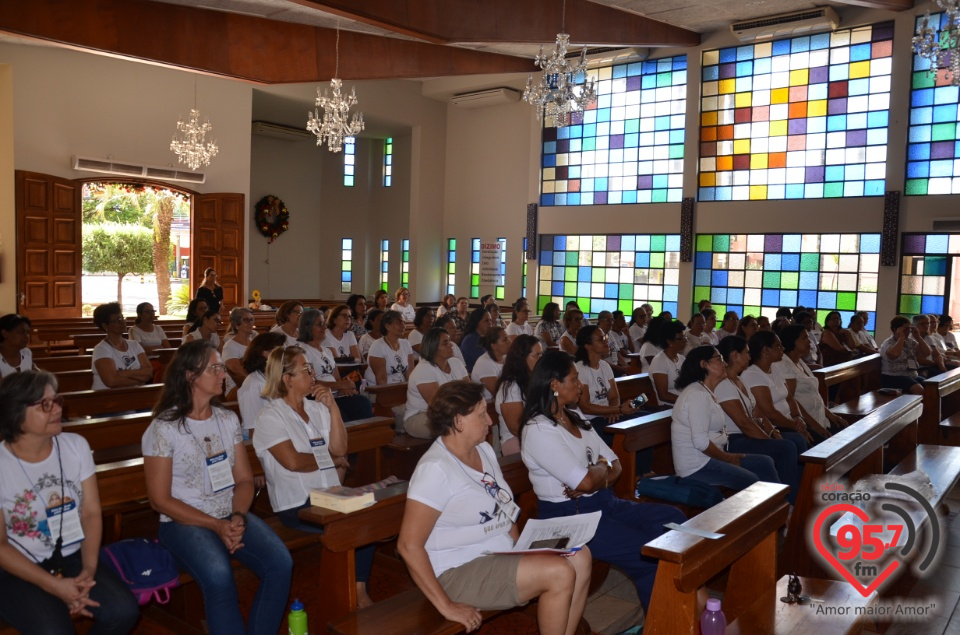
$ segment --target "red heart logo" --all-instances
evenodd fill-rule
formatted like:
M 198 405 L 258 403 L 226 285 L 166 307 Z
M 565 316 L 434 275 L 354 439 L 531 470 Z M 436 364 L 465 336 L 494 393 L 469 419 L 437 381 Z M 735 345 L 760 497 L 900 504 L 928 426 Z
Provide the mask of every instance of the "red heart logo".
M 870 519 L 866 512 L 852 505 L 846 504 L 837 504 L 827 508 L 820 513 L 815 522 L 813 533 L 814 544 L 817 550 L 825 560 L 831 564 L 862 596 L 866 597 L 875 590 L 895 571 L 899 568 L 901 561 L 894 559 L 887 566 L 869 586 L 864 587 L 859 580 L 852 575 L 823 544 L 821 537 L 821 528 L 828 517 L 838 512 L 851 512 L 867 523 Z

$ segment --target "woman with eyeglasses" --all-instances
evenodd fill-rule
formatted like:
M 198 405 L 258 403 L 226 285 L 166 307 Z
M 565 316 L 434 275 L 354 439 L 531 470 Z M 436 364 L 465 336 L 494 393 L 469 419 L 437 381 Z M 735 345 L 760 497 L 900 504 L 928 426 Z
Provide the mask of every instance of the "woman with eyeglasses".
M 222 393 L 225 369 L 215 348 L 206 340 L 184 343 L 168 366 L 164 386 L 154 412 L 154 419 L 143 435 L 142 445 L 147 492 L 152 508 L 160 513 L 159 541 L 174 554 L 181 567 L 196 579 L 203 594 L 207 626 L 213 635 L 274 634 L 280 629 L 291 583 L 293 561 L 283 541 L 256 515 L 248 514 L 254 495 L 254 480 L 237 415 L 213 402 Z M 246 625 L 241 613 L 231 561 L 234 557 L 261 578 Z
M 137 315 L 134 325 L 128 330 L 128 338 L 139 342 L 147 353 L 159 348 L 170 348 L 171 346 L 164 331 L 156 322 L 156 312 L 152 304 L 148 302 L 137 304 L 136 311 Z
M 499 377 L 502 371 L 505 358 L 510 346 L 510 342 L 503 328 L 495 326 L 490 328 L 480 341 L 485 351 L 477 360 L 470 374 L 471 379 L 484 387 L 484 398 L 489 403 L 493 401 L 493 393 Z
M 405 322 L 412 322 L 415 317 L 415 313 L 416 309 L 410 301 L 411 294 L 407 288 L 401 287 L 395 291 L 396 302 L 389 309 L 399 312 L 403 318 Z
M 687 340 L 683 353 L 686 355 L 695 348 L 699 346 L 710 346 L 711 344 L 709 335 L 705 331 L 705 318 L 701 313 L 695 313 L 687 324 L 688 330 L 684 333 Z
M 662 350 L 655 355 L 649 366 L 649 372 L 660 403 L 675 403 L 680 393 L 675 383 L 685 358 L 682 352 L 687 344 L 684 326 L 680 321 L 665 321 L 660 328 L 657 343 Z
M 434 438 L 427 419 L 427 410 L 438 389 L 443 385 L 449 382 L 467 378 L 468 374 L 465 365 L 453 355 L 453 343 L 445 329 L 433 328 L 425 335 L 421 345 L 421 359 L 409 376 L 404 424 L 406 433 L 419 438 Z
M 106 337 L 93 348 L 92 357 L 93 390 L 104 390 L 112 388 L 144 385 L 152 380 L 154 371 L 144 350 L 138 341 L 129 340 L 123 336 L 126 329 L 124 317 L 120 305 L 114 302 L 101 305 L 94 310 L 93 317 L 94 324 L 106 333 Z
M 285 338 L 282 333 L 274 332 L 258 334 L 253 340 L 243 356 L 242 364 L 247 375 L 237 393 L 237 398 L 240 411 L 244 435 L 247 439 L 254 434 L 255 424 L 259 412 L 266 403 L 262 393 L 266 382 L 265 375 L 266 360 L 274 348 L 285 346 Z
M 587 545 L 596 559 L 614 564 L 624 570 L 634 583 L 645 610 L 649 611 L 657 561 L 641 555 L 642 546 L 667 531 L 662 525 L 670 522 L 683 523 L 686 519 L 678 509 L 664 505 L 633 502 L 618 498 L 611 489 L 621 474 L 621 465 L 613 451 L 602 439 L 590 423 L 582 419 L 576 411 L 582 388 L 573 358 L 560 351 L 547 351 L 533 370 L 523 415 L 521 454 L 538 501 L 538 516 L 545 519 L 601 511 L 602 515 L 595 536 Z
M 347 466 L 347 434 L 341 414 L 330 388 L 317 381 L 315 370 L 301 349 L 291 347 L 274 350 L 267 361 L 264 394 L 268 401 L 258 416 L 253 444 L 266 476 L 271 507 L 285 526 L 313 533 L 322 533 L 323 528 L 299 521 L 299 510 L 310 506 L 310 488 L 326 488 L 340 485 Z M 369 546 L 356 551 L 358 605 L 363 608 L 372 604 L 367 589 L 375 547 Z M 315 309 L 306 309 L 303 316 L 310 314 Z
M 220 346 L 220 338 L 218 332 L 221 325 L 221 319 L 219 313 L 211 310 L 209 310 L 199 318 L 198 318 L 184 340 L 186 342 L 197 340 L 202 340 L 210 342 L 213 346 L 219 350 Z
M 32 352 L 29 347 L 32 325 L 29 318 L 16 314 L 8 314 L 0 318 L 0 378 L 14 373 L 34 370 Z
M 182 332 L 182 336 L 184 339 L 192 328 L 195 321 L 207 312 L 208 306 L 205 300 L 200 298 L 194 298 L 188 305 L 185 319 L 186 323 L 183 327 Z
M 403 337 L 405 327 L 402 316 L 397 311 L 387 311 L 381 319 L 380 326 L 382 337 L 374 342 L 371 346 L 368 355 L 368 366 L 364 376 L 369 385 L 386 385 L 407 382 L 413 365 L 413 351 L 407 339 Z
M 512 608 L 537 598 L 538 631 L 545 635 L 574 635 L 579 625 L 589 588 L 591 559 L 588 547 L 567 558 L 552 555 L 496 555 L 486 553 L 512 549 L 520 533 L 515 523 L 520 513 L 491 446 L 484 440 L 492 423 L 479 385 L 458 380 L 441 386 L 431 404 L 427 415 L 434 436 L 438 437 L 420 460 L 410 482 L 397 547 L 419 589 L 445 618 L 463 625 L 469 634 L 481 628 L 482 610 Z
M 671 442 L 674 465 L 677 475 L 700 481 L 706 484 L 740 491 L 759 481 L 775 483 L 780 482 L 773 460 L 770 456 L 728 452 L 729 431 L 726 418 L 715 393 L 717 386 L 726 379 L 726 365 L 721 354 L 713 346 L 699 346 L 691 351 L 684 361 L 675 386 L 682 391 L 674 406 L 671 428 Z
M 520 299 L 514 304 L 511 319 L 511 323 L 506 326 L 506 333 L 511 343 L 520 335 L 533 335 L 533 328 L 529 323 L 530 309 L 526 299 Z
M 236 391 L 246 378 L 247 373 L 243 367 L 242 360 L 246 351 L 256 334 L 255 325 L 255 319 L 251 310 L 245 307 L 236 307 L 231 310 L 229 318 L 230 322 L 230 328 L 221 346 L 222 361 L 228 372 L 225 388 L 225 398 L 229 401 L 236 399 Z
M 50 373 L 27 370 L 7 376 L 0 384 L 0 435 L 4 440 L 0 445 L 0 618 L 20 633 L 74 633 L 73 615 L 90 616 L 96 621 L 89 631 L 93 635 L 124 634 L 133 630 L 140 616 L 136 599 L 109 566 L 100 562 L 102 520 L 96 474 L 90 447 L 81 435 L 61 432 L 62 398 L 56 394 L 57 379 Z
M 495 399 L 495 407 L 499 417 L 499 427 L 501 450 L 503 456 L 520 453 L 520 433 L 523 423 L 522 418 L 525 396 L 533 370 L 543 354 L 543 348 L 538 338 L 531 335 L 520 335 L 512 343 L 505 358 L 502 371 L 493 392 Z
M 349 308 L 345 304 L 337 306 L 330 310 L 326 322 L 327 332 L 322 345 L 328 348 L 335 359 L 347 359 L 359 362 L 360 358 L 358 343 L 353 333 L 349 329 L 352 319 Z
M 589 325 L 581 328 L 577 336 L 576 366 L 579 380 L 583 388 L 578 400 L 578 407 L 605 442 L 612 443 L 612 436 L 605 432 L 606 426 L 622 419 L 631 419 L 639 411 L 629 402 L 621 402 L 611 366 L 604 360 L 610 353 L 607 337 L 599 326 Z
M 296 346 L 297 339 L 299 319 L 303 312 L 304 307 L 301 302 L 293 300 L 287 300 L 277 309 L 276 316 L 277 325 L 272 328 L 271 331 L 280 332 L 286 336 L 286 344 L 289 346 Z
M 204 272 L 204 278 L 202 283 L 198 288 L 195 297 L 205 301 L 209 309 L 219 312 L 223 299 L 223 288 L 217 283 L 218 273 L 211 267 L 207 267 Z

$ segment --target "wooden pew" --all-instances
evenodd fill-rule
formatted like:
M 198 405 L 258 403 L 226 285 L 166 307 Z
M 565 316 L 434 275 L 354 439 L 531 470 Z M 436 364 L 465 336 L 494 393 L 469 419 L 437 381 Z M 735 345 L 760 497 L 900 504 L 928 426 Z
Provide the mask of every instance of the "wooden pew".
M 33 357 L 34 365 L 42 370 L 53 373 L 68 371 L 83 370 L 88 370 L 92 368 L 92 355 L 63 355 L 65 356 L 43 357 Z
M 839 405 L 830 409 L 836 414 L 849 421 L 857 421 L 872 412 L 880 406 L 892 400 L 897 395 L 887 395 L 877 392 L 880 388 L 881 361 L 879 354 L 872 354 L 854 360 L 812 371 L 819 382 L 820 394 L 825 404 L 830 404 L 829 394 L 831 386 L 840 386 L 836 401 Z
M 641 394 L 645 395 L 647 400 L 644 406 L 645 410 L 655 409 L 661 407 L 671 407 L 668 405 L 664 406 L 659 403 L 656 392 L 649 374 L 645 373 L 637 373 L 639 374 L 628 375 L 617 378 L 614 380 L 620 396 L 621 403 L 633 400 Z
M 926 380 L 923 387 L 923 410 L 919 422 L 919 438 L 921 443 L 955 446 L 960 446 L 960 369 L 954 369 Z
M 829 632 L 858 632 L 858 622 L 867 618 L 855 616 L 855 607 L 869 606 L 875 599 L 875 593 L 865 599 L 847 583 L 803 579 L 804 592 L 835 605 L 850 607 L 846 617 L 829 616 L 818 623 L 809 606 L 782 604 L 778 598 L 785 594 L 786 577 L 777 582 L 776 571 L 777 532 L 785 523 L 788 511 L 786 485 L 759 482 L 684 523 L 684 527 L 723 534 L 720 539 L 713 540 L 682 532 L 668 532 L 643 547 L 643 554 L 659 559 L 651 603 L 647 613 L 644 631 L 664 635 L 687 635 L 698 632 L 698 623 L 703 608 L 698 602 L 698 594 L 710 580 L 725 571 L 729 571 L 722 608 L 728 621 L 728 632 L 749 633 L 823 633 L 825 625 L 830 624 Z
M 98 391 L 89 390 L 61 393 L 64 398 L 63 415 L 64 419 L 100 416 L 109 413 L 129 411 L 141 411 L 152 410 L 158 398 L 163 384 L 148 384 L 143 386 L 118 388 Z
M 75 370 L 56 372 L 52 374 L 57 378 L 58 388 L 58 392 L 65 393 L 91 390 L 93 382 L 93 374 L 92 369 L 88 368 L 83 370 Z
M 938 493 L 934 500 L 929 501 L 935 510 L 960 480 L 960 448 L 932 445 L 917 445 L 917 424 L 922 408 L 921 397 L 917 395 L 903 395 L 882 406 L 871 414 L 802 454 L 800 460 L 804 466 L 801 484 L 790 523 L 783 555 L 783 572 L 796 572 L 801 575 L 822 577 L 825 573 L 809 554 L 807 547 L 808 523 L 822 504 L 820 485 L 825 482 L 847 481 L 851 487 L 859 479 L 872 474 L 901 475 L 920 469 L 929 475 Z M 918 530 L 924 518 L 914 519 Z
M 607 432 L 614 435 L 613 448 L 621 464 L 622 475 L 614 486 L 614 490 L 618 497 L 630 500 L 636 500 L 636 485 L 638 477 L 643 476 L 637 473 L 636 452 L 649 448 L 653 449 L 653 469 L 658 475 L 675 474 L 672 459 L 671 435 L 672 407 L 662 411 L 607 426 Z

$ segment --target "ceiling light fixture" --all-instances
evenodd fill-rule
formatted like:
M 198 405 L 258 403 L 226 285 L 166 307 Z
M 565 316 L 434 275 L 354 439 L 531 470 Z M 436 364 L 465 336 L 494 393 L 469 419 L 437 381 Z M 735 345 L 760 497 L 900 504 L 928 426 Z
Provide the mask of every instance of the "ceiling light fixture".
M 321 95 L 321 88 L 317 87 L 317 95 L 314 113 L 308 112 L 308 121 L 306 129 L 317 136 L 317 147 L 321 146 L 326 140 L 330 152 L 341 152 L 345 137 L 355 137 L 365 127 L 362 113 L 355 113 L 351 119 L 349 109 L 358 103 L 355 93 L 355 88 L 352 88 L 349 97 L 344 97 L 341 93 L 342 81 L 337 77 L 339 66 L 339 19 L 337 23 L 335 72 L 330 84 L 332 95 L 328 98 L 326 90 Z M 324 111 L 321 119 L 320 108 Z
M 200 124 L 200 113 L 197 107 L 197 78 L 194 74 L 194 108 L 190 110 L 189 122 L 184 123 L 182 116 L 178 119 L 177 130 L 170 144 L 170 150 L 177 154 L 179 162 L 187 165 L 192 171 L 201 166 L 209 166 L 211 158 L 217 155 L 219 150 L 215 141 L 209 142 L 205 141 L 206 134 L 212 131 L 212 127 L 208 120 Z
M 933 74 L 943 71 L 947 80 L 954 86 L 960 86 L 960 56 L 957 49 L 960 38 L 960 0 L 936 0 L 937 4 L 945 12 L 936 18 L 936 22 L 931 26 L 931 15 L 927 14 L 917 28 L 916 34 L 912 40 L 914 51 L 929 64 L 928 71 Z

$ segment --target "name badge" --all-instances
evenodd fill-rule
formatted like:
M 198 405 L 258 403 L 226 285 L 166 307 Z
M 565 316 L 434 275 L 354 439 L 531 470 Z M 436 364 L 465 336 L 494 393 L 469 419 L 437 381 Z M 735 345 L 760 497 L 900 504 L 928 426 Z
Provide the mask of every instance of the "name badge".
M 520 513 L 520 508 L 515 502 L 511 501 L 507 503 L 499 503 L 502 512 L 506 514 L 515 525 L 519 517 Z
M 314 456 L 320 470 L 335 469 L 335 465 L 328 449 L 324 438 L 320 437 L 318 438 L 310 439 L 311 450 Z
M 915 358 L 911 358 L 907 360 L 907 365 L 910 370 L 917 370 L 918 368 L 918 363 Z
M 62 535 L 64 545 L 70 545 L 84 540 L 84 535 L 79 515 L 79 511 L 76 501 L 70 501 L 64 504 L 46 508 L 47 522 L 51 537 L 55 538 Z
M 235 484 L 231 466 L 226 451 L 205 458 L 207 473 L 213 492 L 219 492 L 234 486 Z

